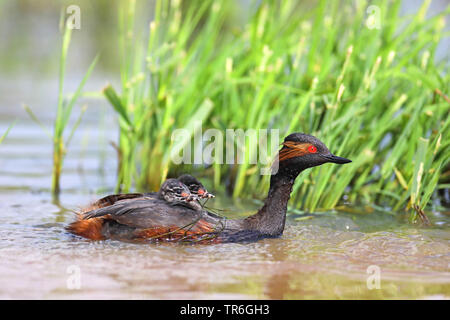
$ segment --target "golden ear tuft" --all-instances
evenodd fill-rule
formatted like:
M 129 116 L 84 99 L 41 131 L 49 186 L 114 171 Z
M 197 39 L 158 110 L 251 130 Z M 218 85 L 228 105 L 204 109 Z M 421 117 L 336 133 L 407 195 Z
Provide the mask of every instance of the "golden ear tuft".
M 283 148 L 280 150 L 279 155 L 279 161 L 283 161 L 292 158 L 302 156 L 309 153 L 308 148 L 312 146 L 311 144 L 307 143 L 298 143 L 291 141 L 287 141 L 283 143 Z

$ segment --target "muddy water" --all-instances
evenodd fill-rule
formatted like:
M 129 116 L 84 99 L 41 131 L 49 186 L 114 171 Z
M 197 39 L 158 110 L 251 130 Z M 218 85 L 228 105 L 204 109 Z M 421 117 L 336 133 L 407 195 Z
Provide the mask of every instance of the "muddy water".
M 113 299 L 126 298 L 142 299 L 165 298 L 169 299 L 258 298 L 293 299 L 326 298 L 450 298 L 449 242 L 448 221 L 443 217 L 437 218 L 446 225 L 441 228 L 416 229 L 408 227 L 382 214 L 372 214 L 369 219 L 352 215 L 324 214 L 300 221 L 290 217 L 286 231 L 280 239 L 269 239 L 250 244 L 222 244 L 206 246 L 188 246 L 168 244 L 152 245 L 129 244 L 116 241 L 104 241 L 94 242 L 75 237 L 66 233 L 62 228 L 71 218 L 70 212 L 52 205 L 47 193 L 20 191 L 8 191 L 0 195 L 0 298 L 18 298 L 71 299 L 88 298 Z M 380 271 L 380 289 L 369 290 L 367 284 L 369 265 Z M 90 196 L 67 197 L 67 208 L 88 201 Z M 73 280 L 73 275 L 79 275 L 79 283 Z M 377 220 L 375 228 L 370 218 Z M 379 220 L 385 220 L 380 226 Z
M 169 244 L 147 245 L 105 241 L 93 242 L 67 234 L 63 228 L 74 217 L 71 211 L 113 190 L 115 179 L 115 154 L 106 142 L 117 137 L 110 116 L 103 117 L 100 108 L 91 112 L 77 133 L 65 162 L 62 186 L 61 207 L 52 204 L 49 192 L 51 165 L 51 146 L 43 131 L 19 111 L 9 117 L 2 114 L 0 122 L 0 132 L 4 131 L 11 120 L 16 117 L 20 120 L 0 147 L 0 298 L 86 299 L 185 299 L 271 298 L 276 299 L 397 298 L 450 299 L 450 217 L 444 213 L 436 213 L 431 216 L 433 227 L 424 228 L 408 225 L 401 216 L 378 212 L 367 213 L 364 208 L 351 213 L 324 213 L 306 216 L 290 214 L 285 232 L 280 239 L 269 239 L 249 244 L 222 244 L 206 246 L 186 246 Z M 258 208 L 259 204 L 252 202 L 235 202 L 222 196 L 213 201 L 216 207 L 231 207 L 230 214 L 244 215 Z M 43 117 L 50 119 L 52 115 L 43 113 Z M 381 279 L 377 287 L 376 274 Z

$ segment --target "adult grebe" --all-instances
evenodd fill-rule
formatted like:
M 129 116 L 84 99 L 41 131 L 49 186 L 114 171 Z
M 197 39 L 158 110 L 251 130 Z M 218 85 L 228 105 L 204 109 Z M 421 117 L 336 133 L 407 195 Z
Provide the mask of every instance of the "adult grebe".
M 185 206 L 173 205 L 157 197 L 145 197 L 125 198 L 107 206 L 79 213 L 76 221 L 70 224 L 67 228 L 71 233 L 95 240 L 112 239 L 131 241 L 209 243 L 254 241 L 263 238 L 280 236 L 284 230 L 287 206 L 295 179 L 303 170 L 329 162 L 340 164 L 348 163 L 352 161 L 333 155 L 321 141 L 313 136 L 301 133 L 293 133 L 286 137 L 276 160 L 278 169 L 271 177 L 268 195 L 262 207 L 256 214 L 244 219 L 228 219 L 204 210 L 196 210 Z

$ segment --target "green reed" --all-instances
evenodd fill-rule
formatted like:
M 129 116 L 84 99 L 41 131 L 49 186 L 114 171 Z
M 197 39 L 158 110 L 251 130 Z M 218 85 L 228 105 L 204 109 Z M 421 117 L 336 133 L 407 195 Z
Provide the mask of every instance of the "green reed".
M 67 98 L 65 98 L 64 91 L 64 80 L 66 72 L 67 56 L 69 51 L 69 47 L 71 39 L 72 30 L 64 20 L 64 16 L 61 14 L 61 24 L 63 32 L 60 60 L 59 73 L 59 80 L 58 99 L 56 116 L 54 122 L 53 134 L 50 133 L 44 125 L 27 105 L 23 106 L 33 120 L 40 125 L 47 134 L 53 143 L 53 155 L 52 178 L 52 183 L 51 188 L 54 201 L 58 201 L 60 190 L 60 179 L 65 155 L 68 146 L 75 132 L 81 121 L 83 115 L 86 110 L 86 106 L 83 106 L 79 115 L 74 122 L 69 133 L 65 135 L 72 114 L 73 108 L 78 99 L 82 93 L 85 84 L 96 64 L 98 56 L 92 62 L 83 78 L 79 84 L 75 92 Z
M 438 189 L 441 174 L 449 166 L 450 142 L 448 135 L 450 105 L 447 97 L 450 86 L 449 64 L 436 59 L 436 47 L 444 35 L 445 16 L 450 13 L 450 7 L 435 16 L 425 18 L 430 1 L 425 1 L 417 13 L 400 16 L 400 1 L 318 1 L 317 5 L 308 8 L 295 1 L 260 1 L 252 3 L 244 23 L 233 20 L 237 12 L 237 3 L 230 1 L 172 2 L 156 0 L 155 15 L 145 32 L 135 27 L 139 9 L 135 1 L 122 2 L 119 11 L 119 44 L 121 55 L 121 92 L 109 85 L 103 93 L 119 116 L 120 129 L 119 150 L 120 159 L 118 189 L 128 190 L 133 187 L 155 190 L 167 175 L 192 168 L 175 166 L 170 160 L 170 152 L 174 145 L 170 138 L 174 129 L 186 127 L 196 130 L 195 120 L 203 121 L 203 129 L 280 129 L 280 138 L 292 132 L 303 132 L 313 134 L 325 142 L 335 154 L 352 159 L 353 163 L 345 166 L 325 165 L 302 174 L 294 187 L 293 206 L 311 211 L 336 207 L 343 197 L 354 203 L 373 203 L 397 210 L 417 206 L 423 210 Z M 216 189 L 221 189 L 226 181 L 234 197 L 263 197 L 268 187 L 269 177 L 259 175 L 260 165 L 250 164 L 248 159 L 241 165 L 216 164 L 201 168 L 202 175 L 211 177 Z M 379 10 L 379 28 L 366 27 L 368 5 L 376 5 Z M 191 134 L 176 146 L 180 148 L 192 139 Z M 246 141 L 246 151 L 254 152 L 255 146 Z
M 8 135 L 15 123 L 15 121 L 12 123 L 11 123 L 4 133 L 0 136 L 0 145 Z

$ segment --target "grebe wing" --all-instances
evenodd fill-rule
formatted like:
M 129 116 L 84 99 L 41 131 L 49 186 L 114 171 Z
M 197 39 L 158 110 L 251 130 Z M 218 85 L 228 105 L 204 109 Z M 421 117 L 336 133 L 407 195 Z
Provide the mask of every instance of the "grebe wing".
M 102 198 L 96 201 L 89 206 L 90 210 L 89 211 L 100 208 L 106 207 L 114 204 L 119 201 L 123 200 L 140 198 L 147 197 L 156 197 L 158 193 L 154 192 L 150 192 L 152 193 L 137 193 L 117 194 L 109 195 Z
M 187 226 L 192 227 L 192 231 L 199 229 L 213 231 L 216 224 L 220 223 L 223 219 L 216 219 L 210 216 L 207 212 L 194 210 L 190 208 L 180 205 L 172 205 L 163 200 L 149 197 L 150 198 L 143 198 L 120 200 L 112 205 L 87 212 L 82 215 L 82 219 L 85 220 L 102 217 L 114 220 L 121 224 L 141 229 L 153 228 L 174 227 L 184 228 Z

